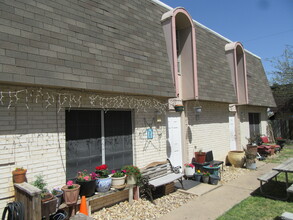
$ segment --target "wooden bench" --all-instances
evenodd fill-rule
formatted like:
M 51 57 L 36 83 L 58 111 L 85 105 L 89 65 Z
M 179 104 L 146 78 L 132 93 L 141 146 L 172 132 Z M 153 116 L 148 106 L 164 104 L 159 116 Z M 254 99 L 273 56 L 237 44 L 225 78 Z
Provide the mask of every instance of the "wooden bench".
M 180 172 L 180 166 L 176 167 L 173 167 L 170 161 L 167 159 L 166 161 L 160 162 L 154 162 L 141 169 L 141 175 L 142 173 L 140 192 L 142 193 L 146 193 L 150 198 L 153 203 L 153 198 L 152 193 L 156 188 L 157 187 L 165 185 L 177 180 L 181 183 L 182 189 L 183 187 L 183 182 L 182 182 L 184 174 Z
M 277 175 L 280 173 L 277 171 L 273 170 L 268 173 L 264 174 L 261 176 L 257 178 L 260 182 L 260 189 L 261 193 L 263 193 L 262 186 L 263 186 L 263 182 L 267 182 L 266 183 L 270 181 L 274 178 L 275 178 L 277 182 Z

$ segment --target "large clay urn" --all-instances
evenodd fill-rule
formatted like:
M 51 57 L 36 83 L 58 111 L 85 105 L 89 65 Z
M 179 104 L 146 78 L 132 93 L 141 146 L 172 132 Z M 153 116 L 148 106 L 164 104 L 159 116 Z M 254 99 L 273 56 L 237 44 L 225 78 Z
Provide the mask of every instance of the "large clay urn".
M 229 162 L 233 165 L 231 166 L 238 167 L 243 167 L 243 166 L 245 162 L 245 152 L 243 151 L 229 151 L 228 154 L 228 158 Z

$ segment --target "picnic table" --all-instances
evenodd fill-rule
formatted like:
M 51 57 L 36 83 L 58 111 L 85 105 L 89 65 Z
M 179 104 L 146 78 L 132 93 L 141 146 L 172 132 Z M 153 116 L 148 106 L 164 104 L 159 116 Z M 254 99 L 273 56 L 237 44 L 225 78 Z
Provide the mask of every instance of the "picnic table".
M 273 179 L 274 178 L 275 178 L 277 182 L 277 177 L 281 172 L 285 173 L 285 177 L 287 194 L 286 200 L 287 199 L 289 198 L 289 193 L 293 193 L 293 183 L 290 187 L 289 184 L 288 177 L 288 173 L 293 173 L 293 158 L 289 158 L 281 164 L 273 168 L 272 169 L 270 172 L 266 173 L 259 177 L 258 178 L 259 182 L 260 180 L 260 190 L 263 195 L 264 193 L 262 187 L 263 182 L 267 183 Z M 267 195 L 264 196 L 275 199 L 279 199 L 283 200 L 283 198 L 279 198 Z
M 275 167 L 272 169 L 279 172 L 283 172 L 285 173 L 286 183 L 286 190 L 289 186 L 288 179 L 288 173 L 293 173 L 293 158 L 290 158 L 284 162 L 276 167 Z

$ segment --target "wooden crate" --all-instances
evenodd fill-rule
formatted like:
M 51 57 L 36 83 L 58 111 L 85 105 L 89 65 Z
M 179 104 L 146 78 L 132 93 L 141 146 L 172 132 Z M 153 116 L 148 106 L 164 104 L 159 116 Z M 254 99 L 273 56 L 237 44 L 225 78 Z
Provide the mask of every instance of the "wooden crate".
M 175 186 L 173 181 L 172 183 L 166 184 L 164 187 L 164 194 L 166 195 L 171 193 L 175 191 Z

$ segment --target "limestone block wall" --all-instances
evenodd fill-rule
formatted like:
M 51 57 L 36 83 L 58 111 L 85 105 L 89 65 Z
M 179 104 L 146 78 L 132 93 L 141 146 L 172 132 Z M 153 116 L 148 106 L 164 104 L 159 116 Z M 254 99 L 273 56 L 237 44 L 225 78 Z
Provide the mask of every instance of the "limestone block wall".
M 215 159 L 223 160 L 226 156 L 230 148 L 229 123 L 229 115 L 228 104 L 223 103 L 209 102 L 205 102 L 201 101 L 197 104 L 193 101 L 189 101 L 187 105 L 188 106 L 186 114 L 186 142 L 188 150 L 188 158 L 185 158 L 186 162 L 189 162 L 193 156 L 194 151 L 198 151 L 200 149 L 205 152 L 213 149 L 213 154 Z M 194 108 L 196 105 L 201 105 L 203 111 L 198 115 L 195 114 Z M 196 146 L 196 149 L 193 148 Z
M 0 182 L 0 214 L 8 201 L 13 200 L 14 191 L 11 172 L 17 167 L 23 167 L 27 169 L 27 176 L 28 182 L 34 181 L 36 175 L 42 174 L 48 184 L 48 188 L 51 189 L 56 186 L 61 186 L 65 184 L 66 180 L 66 156 L 65 121 L 65 109 L 73 108 L 110 109 L 129 109 L 133 111 L 133 124 L 134 128 L 133 143 L 133 158 L 134 164 L 141 167 L 155 160 L 166 160 L 166 130 L 165 119 L 159 124 L 152 123 L 155 115 L 155 111 L 165 109 L 164 100 L 156 99 L 149 97 L 136 97 L 117 95 L 90 93 L 83 91 L 77 91 L 61 90 L 45 88 L 28 88 L 5 85 L 1 84 L 0 91 L 0 104 L 0 119 L 1 123 L 0 130 L 0 171 L 1 175 Z M 147 140 L 145 130 L 151 126 L 153 129 L 153 138 L 150 144 L 146 147 Z

